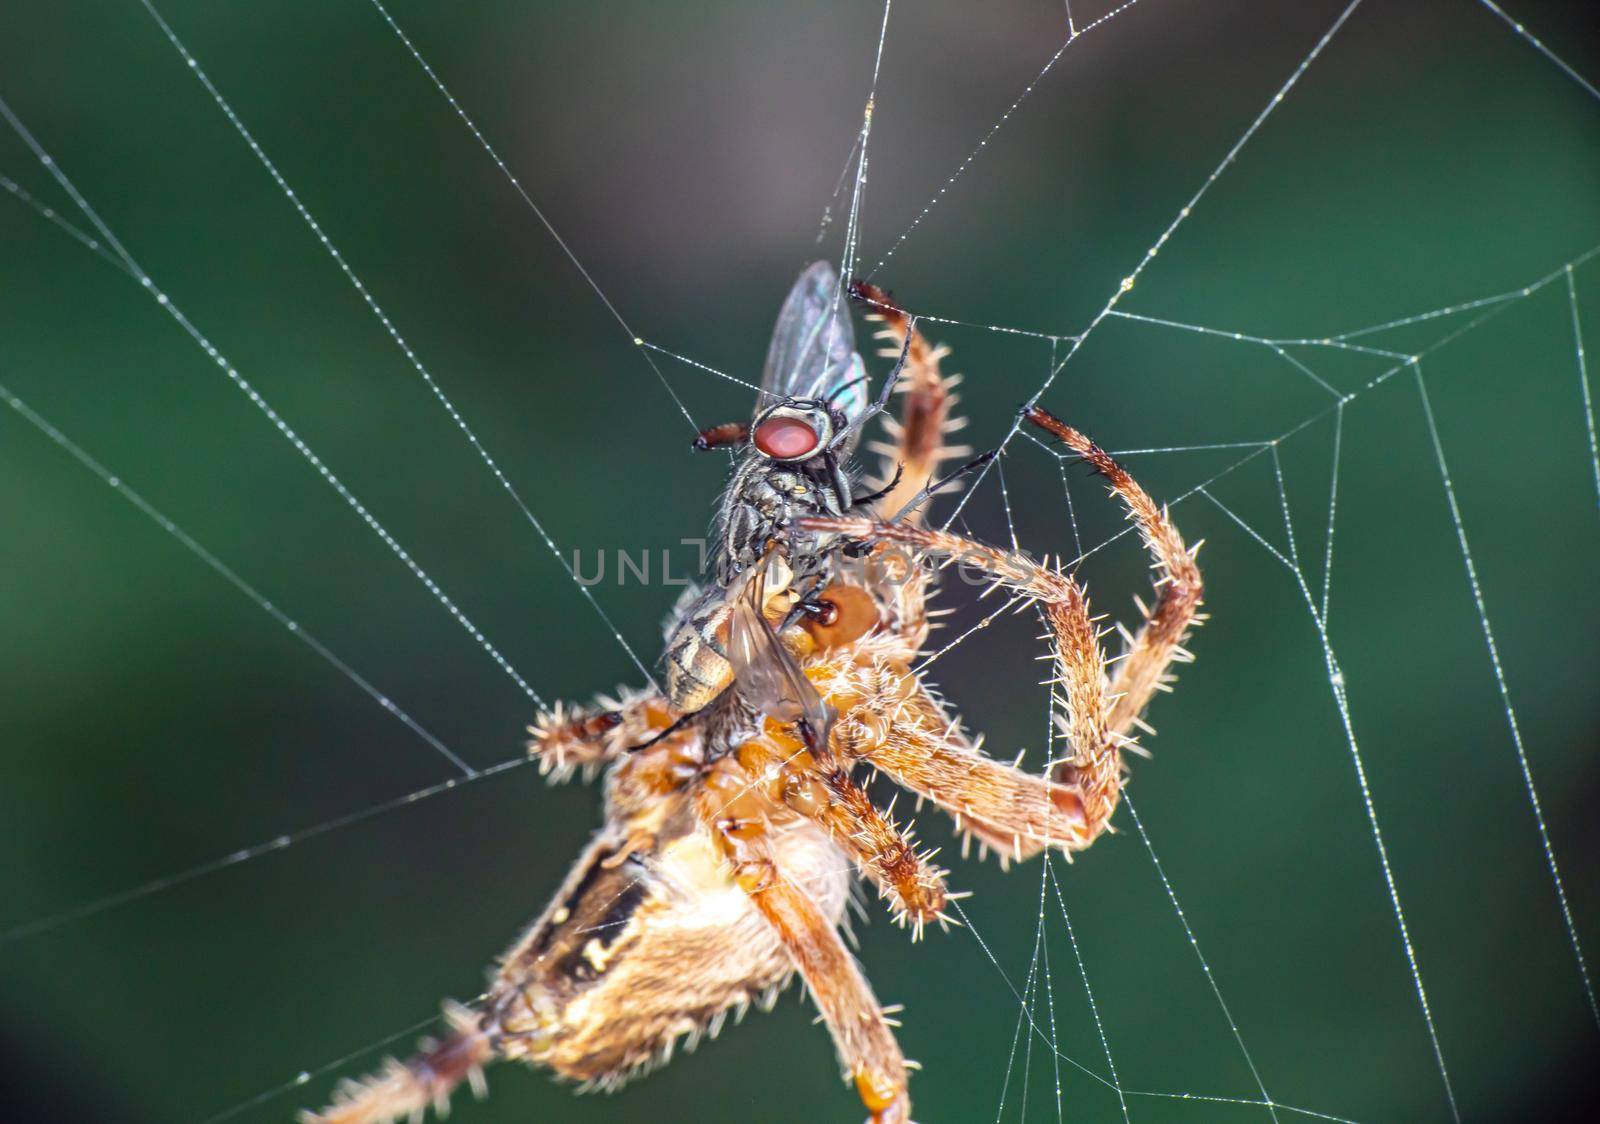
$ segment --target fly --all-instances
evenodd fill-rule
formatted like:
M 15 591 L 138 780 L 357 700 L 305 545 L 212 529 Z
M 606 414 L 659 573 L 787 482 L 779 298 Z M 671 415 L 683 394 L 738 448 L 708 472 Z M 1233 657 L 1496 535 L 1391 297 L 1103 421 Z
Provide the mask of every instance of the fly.
M 875 399 L 868 399 L 868 378 L 835 272 L 827 261 L 816 262 L 802 272 L 777 317 L 752 420 L 707 428 L 695 439 L 696 448 L 734 447 L 738 450 L 733 474 L 716 509 L 708 586 L 687 593 L 668 623 L 665 660 L 668 701 L 683 715 L 700 710 L 737 678 L 749 706 L 778 718 L 765 704 L 783 705 L 784 720 L 806 720 L 814 736 L 826 732 L 827 720 L 805 697 L 799 666 L 775 667 L 781 656 L 795 663 L 774 629 L 817 583 L 838 537 L 799 530 L 795 521 L 812 516 L 840 516 L 859 511 L 895 487 L 857 496 L 852 457 L 864 424 L 884 409 L 906 361 L 905 348 Z M 786 581 L 773 581 L 775 559 L 787 570 Z

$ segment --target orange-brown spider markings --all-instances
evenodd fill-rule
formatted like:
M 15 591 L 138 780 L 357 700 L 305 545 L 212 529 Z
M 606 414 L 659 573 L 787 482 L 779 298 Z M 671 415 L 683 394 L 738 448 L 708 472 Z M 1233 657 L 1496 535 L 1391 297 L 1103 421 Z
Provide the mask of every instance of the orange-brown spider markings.
M 1101 472 L 1138 527 L 1158 569 L 1157 598 L 1110 676 L 1082 587 L 1060 568 L 921 524 L 915 511 L 895 523 L 855 516 L 805 519 L 806 529 L 875 544 L 862 566 L 831 570 L 818 612 L 791 614 L 792 592 L 778 592 L 765 610 L 806 677 L 836 713 L 827 743 L 808 748 L 796 728 L 766 717 L 736 744 L 721 742 L 716 721 L 682 722 L 661 697 L 637 692 L 541 717 L 529 747 L 554 779 L 606 767 L 606 821 L 544 913 L 504 955 L 477 1009 L 447 1006 L 451 1035 L 362 1082 L 344 1082 L 331 1107 L 303 1119 L 336 1124 L 388 1121 L 439 1108 L 463 1079 L 480 1088 L 483 1064 L 519 1058 L 595 1088 L 611 1089 L 669 1057 L 680 1037 L 691 1047 L 754 1002 L 767 1005 L 798 971 L 832 1034 L 846 1079 L 853 1082 L 874 1124 L 906 1124 L 910 1119 L 907 1068 L 886 1014 L 839 933 L 856 871 L 871 881 L 916 937 L 928 921 L 945 921 L 945 873 L 852 779 L 852 767 L 864 762 L 954 817 L 959 830 L 1007 858 L 1024 859 L 1048 847 L 1083 850 L 1105 830 L 1119 798 L 1131 729 L 1177 659 L 1200 602 L 1202 584 L 1193 556 L 1163 511 L 1119 465 L 1076 430 L 1034 406 L 1026 416 Z M 933 571 L 923 559 L 954 560 L 1039 605 L 1049 625 L 1055 659 L 1059 725 L 1072 751 L 1040 777 L 989 759 L 911 667 L 928 638 Z M 958 450 L 946 446 L 954 380 L 940 375 L 941 349 L 931 347 L 882 292 L 857 286 L 897 353 L 905 352 L 905 403 L 885 453 L 884 478 L 904 466 L 886 509 L 898 512 Z

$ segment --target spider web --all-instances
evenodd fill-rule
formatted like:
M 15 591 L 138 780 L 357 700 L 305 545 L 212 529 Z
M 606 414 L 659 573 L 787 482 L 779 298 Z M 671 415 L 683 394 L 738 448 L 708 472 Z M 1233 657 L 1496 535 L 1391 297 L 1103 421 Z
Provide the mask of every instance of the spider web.
M 904 1038 L 928 1069 L 914 1087 L 924 1119 L 1373 1119 L 1395 1114 L 1440 1119 L 1492 1113 L 1508 1096 L 1536 1091 L 1558 1100 L 1573 1072 L 1518 1057 L 1497 1080 L 1474 1062 L 1489 1055 L 1503 1066 L 1508 1034 L 1473 998 L 1495 994 L 1503 1017 L 1534 1030 L 1550 1055 L 1591 1060 L 1600 1023 L 1584 937 L 1593 878 L 1571 878 L 1569 867 L 1593 871 L 1581 849 L 1584 775 L 1551 731 L 1594 717 L 1563 702 L 1561 685 L 1592 680 L 1593 667 L 1539 659 L 1547 645 L 1570 661 L 1583 649 L 1559 646 L 1558 633 L 1592 633 L 1592 601 L 1556 619 L 1522 585 L 1576 569 L 1544 561 L 1536 567 L 1516 547 L 1538 528 L 1499 500 L 1497 479 L 1508 476 L 1535 516 L 1562 519 L 1563 537 L 1537 553 L 1570 562 L 1594 541 L 1600 457 L 1583 332 L 1593 316 L 1594 248 L 1572 243 L 1536 270 L 1479 280 L 1452 278 L 1469 296 L 1344 331 L 1294 309 L 1297 331 L 1255 329 L 1260 320 L 1168 313 L 1154 301 L 1136 303 L 1215 198 L 1249 175 L 1240 162 L 1337 63 L 1337 46 L 1362 20 L 1382 21 L 1378 5 L 1333 6 L 1175 212 L 1145 233 L 1140 254 L 1087 271 L 1103 291 L 1076 326 L 1055 332 L 987 314 L 952 316 L 915 296 L 941 247 L 929 234 L 948 196 L 984 174 L 987 153 L 1093 34 L 1136 37 L 1162 19 L 1153 0 L 1104 8 L 1065 5 L 1059 47 L 977 135 L 925 205 L 913 207 L 902 225 L 874 218 L 896 195 L 869 178 L 869 155 L 883 164 L 873 122 L 892 113 L 895 48 L 917 16 L 885 4 L 863 34 L 870 65 L 863 72 L 866 111 L 856 132 L 823 230 L 860 273 L 896 281 L 928 334 L 946 334 L 974 381 L 981 364 L 1015 363 L 1027 375 L 1014 385 L 1102 437 L 1171 506 L 1190 539 L 1211 542 L 1203 556 L 1216 618 L 1194 641 L 1200 657 L 1176 697 L 1157 702 L 1155 762 L 1139 762 L 1120 827 L 1070 870 L 1058 858 L 1001 877 L 975 863 L 953 863 L 957 884 L 979 886 L 978 898 L 957 906 L 966 931 L 941 942 L 971 981 L 965 1005 L 939 1005 L 940 988 L 918 986 L 920 947 L 909 955 L 885 925 L 869 933 L 862 953 L 877 990 L 890 999 L 912 994 Z M 357 825 L 411 820 L 410 839 L 437 839 L 408 809 L 462 803 L 532 772 L 435 730 L 264 589 L 273 570 L 259 543 L 214 553 L 204 520 L 179 521 L 79 434 L 97 429 L 93 409 L 55 409 L 47 381 L 0 378 L 0 397 L 21 424 L 7 445 L 20 444 L 28 428 L 90 472 L 287 636 L 402 726 L 425 752 L 405 765 L 367 761 L 385 774 L 387 795 L 349 801 L 201 864 L 172 860 L 157 879 L 105 878 L 125 888 L 22 912 L 0 940 L 18 958 L 38 954 L 58 966 L 73 949 L 99 977 L 93 924 L 135 905 L 191 951 L 196 937 L 178 906 L 161 922 L 162 899 L 336 833 L 347 848 L 363 845 Z M 278 403 L 295 389 L 277 378 L 274 391 L 190 311 L 206 301 L 129 250 L 93 190 L 53 155 L 55 141 L 0 104 L 30 163 L 7 166 L 0 188 L 131 280 L 444 612 L 522 703 L 593 690 L 593 683 L 536 688 L 520 668 L 550 662 L 484 623 L 514 618 L 437 576 L 403 542 L 393 514 L 405 509 L 360 498 L 349 474 L 333 468 L 338 434 L 307 435 Z M 482 406 L 457 405 L 447 365 L 424 357 L 400 325 L 409 321 L 390 309 L 377 274 L 344 250 L 333 215 L 311 208 L 225 93 L 227 77 L 190 48 L 185 24 L 169 24 L 157 6 L 142 5 L 169 53 L 165 62 L 198 81 L 207 111 L 221 116 L 361 307 L 424 387 L 436 421 L 439 411 L 555 568 L 539 601 L 577 600 L 589 623 L 555 617 L 557 629 L 598 627 L 626 664 L 612 674 L 649 674 L 648 617 L 623 591 L 587 586 L 540 515 L 555 491 L 539 476 L 502 467 L 508 441 L 494 439 Z M 1136 592 L 1137 546 L 1067 459 L 1017 426 L 1013 402 L 972 402 L 976 441 L 1007 452 L 950 507 L 949 519 L 993 539 L 1074 555 L 1102 612 Z M 513 193 L 639 359 L 636 391 L 695 425 L 708 419 L 702 403 L 741 403 L 750 385 L 670 330 L 639 335 L 538 202 L 492 132 L 452 92 L 451 72 L 377 0 L 375 33 L 391 36 L 415 83 L 441 99 L 475 148 Z M 298 1025 L 327 1023 L 318 1011 L 279 1011 L 280 1032 L 304 1067 L 276 1083 L 247 1057 L 215 1089 L 250 1090 L 200 1103 L 198 1087 L 159 1112 L 193 1119 L 280 1118 L 324 1076 L 370 1066 L 374 1050 L 415 1035 L 426 1020 L 330 1060 L 306 1041 L 334 1041 Z M 1242 389 L 1208 387 L 1212 403 L 1256 407 L 1257 417 L 1145 414 L 1142 424 L 1067 407 L 1142 361 L 1236 370 Z M 826 1070 L 826 1042 L 809 1040 L 797 1074 L 773 1077 L 753 1040 L 674 1067 L 612 1105 L 548 1100 L 566 1118 L 660 1117 L 660 1104 L 706 1105 L 706 1085 L 744 1048 L 765 1085 L 812 1096 Z M 1026 605 L 979 602 L 959 615 L 922 664 L 957 701 L 992 676 L 991 654 L 1010 640 L 1036 651 Z M 363 987 L 331 956 L 316 993 L 329 1006 L 355 1006 L 350 1026 L 383 1027 L 365 1004 L 378 989 L 431 997 L 461 990 L 485 952 L 502 945 L 514 928 L 499 917 L 462 936 L 479 942 L 475 961 L 450 966 L 439 985 L 376 974 Z M 1460 356 L 1475 346 L 1515 364 L 1517 353 L 1538 355 L 1516 389 L 1553 421 L 1548 432 L 1507 423 L 1482 433 L 1461 413 L 1460 395 L 1506 393 Z M 1486 19 L 1510 47 L 1535 57 L 1551 100 L 1580 99 L 1591 123 L 1600 94 L 1568 57 L 1488 0 L 1451 9 L 1450 19 Z M 1409 626 L 1437 629 L 1396 646 L 1374 614 L 1409 612 L 1361 582 L 1374 567 L 1390 575 L 1416 568 L 1428 581 L 1430 618 L 1412 613 Z M 1468 727 L 1470 754 L 1417 751 L 1418 728 L 1492 698 L 1498 727 Z M 1338 1029 L 1361 1025 L 1395 1068 L 1421 1078 L 1370 1075 L 1335 1058 Z M 1257 787 L 1293 768 L 1326 769 L 1326 791 L 1304 809 Z M 1527 944 L 1502 951 L 1519 982 L 1512 997 L 1499 996 L 1469 926 Z M 1375 518 L 1372 472 L 1357 470 L 1379 462 L 1415 526 L 1398 535 Z M 475 1119 L 522 1110 L 536 1093 L 499 1074 L 486 1106 L 458 1106 Z M 1228 857 L 1265 864 L 1272 851 L 1249 843 L 1258 833 L 1294 856 L 1236 887 Z M 1501 848 L 1525 884 L 1478 885 L 1472 866 Z M 1187 695 L 1230 696 L 1238 709 L 1288 713 L 1291 729 L 1227 708 L 1183 712 Z M 513 918 L 529 914 L 570 853 L 540 855 L 549 878 L 505 905 Z M 1475 668 L 1476 679 L 1447 686 L 1428 681 L 1436 647 L 1453 647 L 1452 670 Z M 1057 749 L 1046 688 L 1037 701 L 1035 767 Z M 43 1019 L 70 1036 L 94 1008 L 56 995 L 63 1006 Z M 1365 1023 L 1336 1008 L 1339 988 L 1385 1006 Z M 404 888 L 422 930 L 444 924 L 423 902 L 429 886 Z M 184 1055 L 168 1055 L 166 1086 L 194 1086 Z M 1150 403 L 1161 395 L 1132 380 L 1104 396 Z M 464 855 L 438 842 L 455 862 L 451 875 L 483 892 Z M 1260 648 L 1281 642 L 1282 678 L 1263 672 Z M 47 259 L 50 267 L 80 282 L 69 245 Z M 221 1003 L 215 993 L 179 987 L 173 1003 Z M 239 899 L 213 902 L 196 916 L 216 924 Z M 512 793 L 544 809 L 571 794 Z M 390 867 L 430 869 L 414 848 Z M 1288 942 L 1287 967 L 1266 962 L 1276 942 Z M 1206 235 L 1179 261 L 1206 262 Z M 314 772 L 289 778 L 295 793 L 316 784 Z M 967 714 L 978 729 L 997 716 L 978 707 Z M 207 436 L 184 430 L 190 448 L 207 451 Z M 1418 837 L 1439 833 L 1451 849 L 1428 847 Z M 1435 869 L 1438 854 L 1454 854 L 1458 869 Z M 1183 307 L 1184 286 L 1156 291 Z M 1345 581 L 1368 595 L 1341 603 Z M 1261 700 L 1275 688 L 1290 697 L 1278 707 Z M 1381 930 L 1382 940 L 1356 940 L 1357 930 Z M 147 392 L 144 405 L 159 410 L 162 392 Z M 1192 801 L 1210 802 L 1205 814 L 1185 813 Z M 210 778 L 219 801 L 230 779 Z M 1339 936 L 1361 950 L 1342 957 Z

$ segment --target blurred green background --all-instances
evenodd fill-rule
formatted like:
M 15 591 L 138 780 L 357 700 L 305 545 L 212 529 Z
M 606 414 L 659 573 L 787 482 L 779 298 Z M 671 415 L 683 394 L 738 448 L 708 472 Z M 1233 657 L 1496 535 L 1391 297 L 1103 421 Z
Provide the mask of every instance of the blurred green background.
M 0 894 L 6 930 L 447 779 L 449 764 L 12 411 L 0 411 Z M 0 943 L 0 1084 L 12 1119 L 194 1121 L 230 1109 L 479 991 L 483 966 L 535 915 L 598 820 L 598 792 L 515 769 L 106 911 Z M 167 16 L 566 551 L 662 549 L 704 529 L 723 467 L 687 450 L 688 427 L 630 341 L 364 0 L 162 1 Z M 0 10 L 0 91 L 150 272 L 547 698 L 581 698 L 638 674 L 136 0 L 65 0 Z M 815 233 L 859 124 L 883 9 L 875 4 L 394 2 L 393 12 L 632 326 L 652 342 L 745 378 L 755 377 L 777 304 L 801 264 L 838 253 L 842 224 Z M 1600 105 L 1477 3 L 1365 3 L 1140 279 L 1123 310 L 1262 336 L 1317 337 L 1518 288 L 1600 244 Z M 1463 1117 L 1506 1121 L 1576 1117 L 1591 1097 L 1600 1045 L 1545 865 L 1412 376 L 1371 355 L 1302 349 L 1292 355 L 1353 400 L 1345 407 L 1328 630 L 1349 690 L 1351 716 Z M 1401 948 L 1316 629 L 1292 573 L 1203 496 L 1174 509 L 1203 552 L 1212 615 L 1130 791 L 1267 1088 L 1277 1101 L 1356 1120 L 1444 1120 L 1449 1110 Z M 477 768 L 516 757 L 532 705 L 137 286 L 0 192 L 0 378 Z M 954 347 L 975 446 L 991 446 L 1049 369 L 1050 343 L 969 324 L 1069 334 L 1087 322 L 1338 14 L 1335 2 L 1145 0 L 1078 39 L 877 275 Z M 1564 277 L 1423 361 L 1510 693 L 1583 940 L 1600 949 L 1598 510 Z M 912 944 L 880 915 L 861 931 L 861 956 L 884 1001 L 901 1003 L 920 1122 L 1057 1118 L 1056 1032 L 1064 1118 L 1119 1119 L 1104 1054 L 1060 911 L 1047 900 L 1036 1034 L 1014 1038 L 1041 910 L 1039 864 L 1006 873 L 953 860 L 974 928 Z M 1278 449 L 1304 574 L 1320 598 L 1334 419 L 1330 394 L 1267 347 L 1114 319 L 1097 331 L 1043 401 L 1117 450 L 1265 441 L 1322 412 Z M 880 258 L 1068 36 L 1062 4 L 900 2 L 889 21 L 862 222 L 864 266 Z M 1127 1091 L 1260 1097 L 1137 833 L 1124 828 L 1058 875 L 1119 1080 Z M 860 1112 L 794 991 L 777 1007 L 614 1097 L 578 1097 L 534 1071 L 493 1071 L 489 1101 L 456 1103 L 458 1121 L 857 1120 Z M 1040 754 L 1046 723 L 1031 620 L 1010 617 L 942 657 L 932 671 L 996 755 Z M 1073 553 L 1058 464 L 1019 441 L 1004 470 L 1025 545 Z M 1282 551 L 1288 546 L 1271 457 L 1262 454 L 1216 481 L 1210 493 Z M 1600 75 L 1588 6 L 1516 0 L 1513 11 L 1583 75 Z M 607 581 L 594 591 L 627 640 L 651 658 L 674 589 Z M 1128 456 L 1159 498 L 1184 495 L 1248 449 Z M 1127 538 L 1083 566 L 1098 607 L 1124 614 L 1147 573 Z M 701 424 L 743 415 L 747 391 L 666 359 L 662 369 Z M 1258 1107 L 1137 1095 L 1128 1110 L 1139 1121 L 1266 1121 Z M 369 1051 L 233 1118 L 283 1121 L 380 1056 Z M 1093 482 L 1066 472 L 1085 546 L 1121 527 Z M 5 131 L 0 172 L 69 214 L 42 167 Z M 1600 337 L 1600 258 L 1572 273 L 1591 348 Z M 1417 351 L 1467 321 L 1454 316 L 1362 340 Z M 1007 533 L 993 475 L 965 511 L 975 534 Z M 1112 6 L 1076 0 L 1080 27 Z

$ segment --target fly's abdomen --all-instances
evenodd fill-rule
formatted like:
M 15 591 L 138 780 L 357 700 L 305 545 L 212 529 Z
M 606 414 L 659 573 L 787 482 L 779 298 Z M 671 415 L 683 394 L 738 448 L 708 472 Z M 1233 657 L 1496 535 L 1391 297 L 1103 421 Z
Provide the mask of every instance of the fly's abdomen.
M 669 632 L 664 660 L 667 699 L 678 714 L 691 714 L 707 706 L 735 681 L 735 672 L 728 653 L 734 607 L 741 585 L 729 587 L 714 585 L 708 587 L 675 618 L 676 623 Z M 779 641 L 794 657 L 803 658 L 811 652 L 811 637 L 801 628 L 784 626 L 799 595 L 793 590 L 793 573 L 782 558 L 772 558 L 764 564 L 763 588 L 766 595 L 763 612 Z
M 716 585 L 707 588 L 679 619 L 667 642 L 665 660 L 666 694 L 670 705 L 676 713 L 687 714 L 702 709 L 725 690 L 734 678 L 727 647 L 731 616 L 731 604 L 722 588 Z

